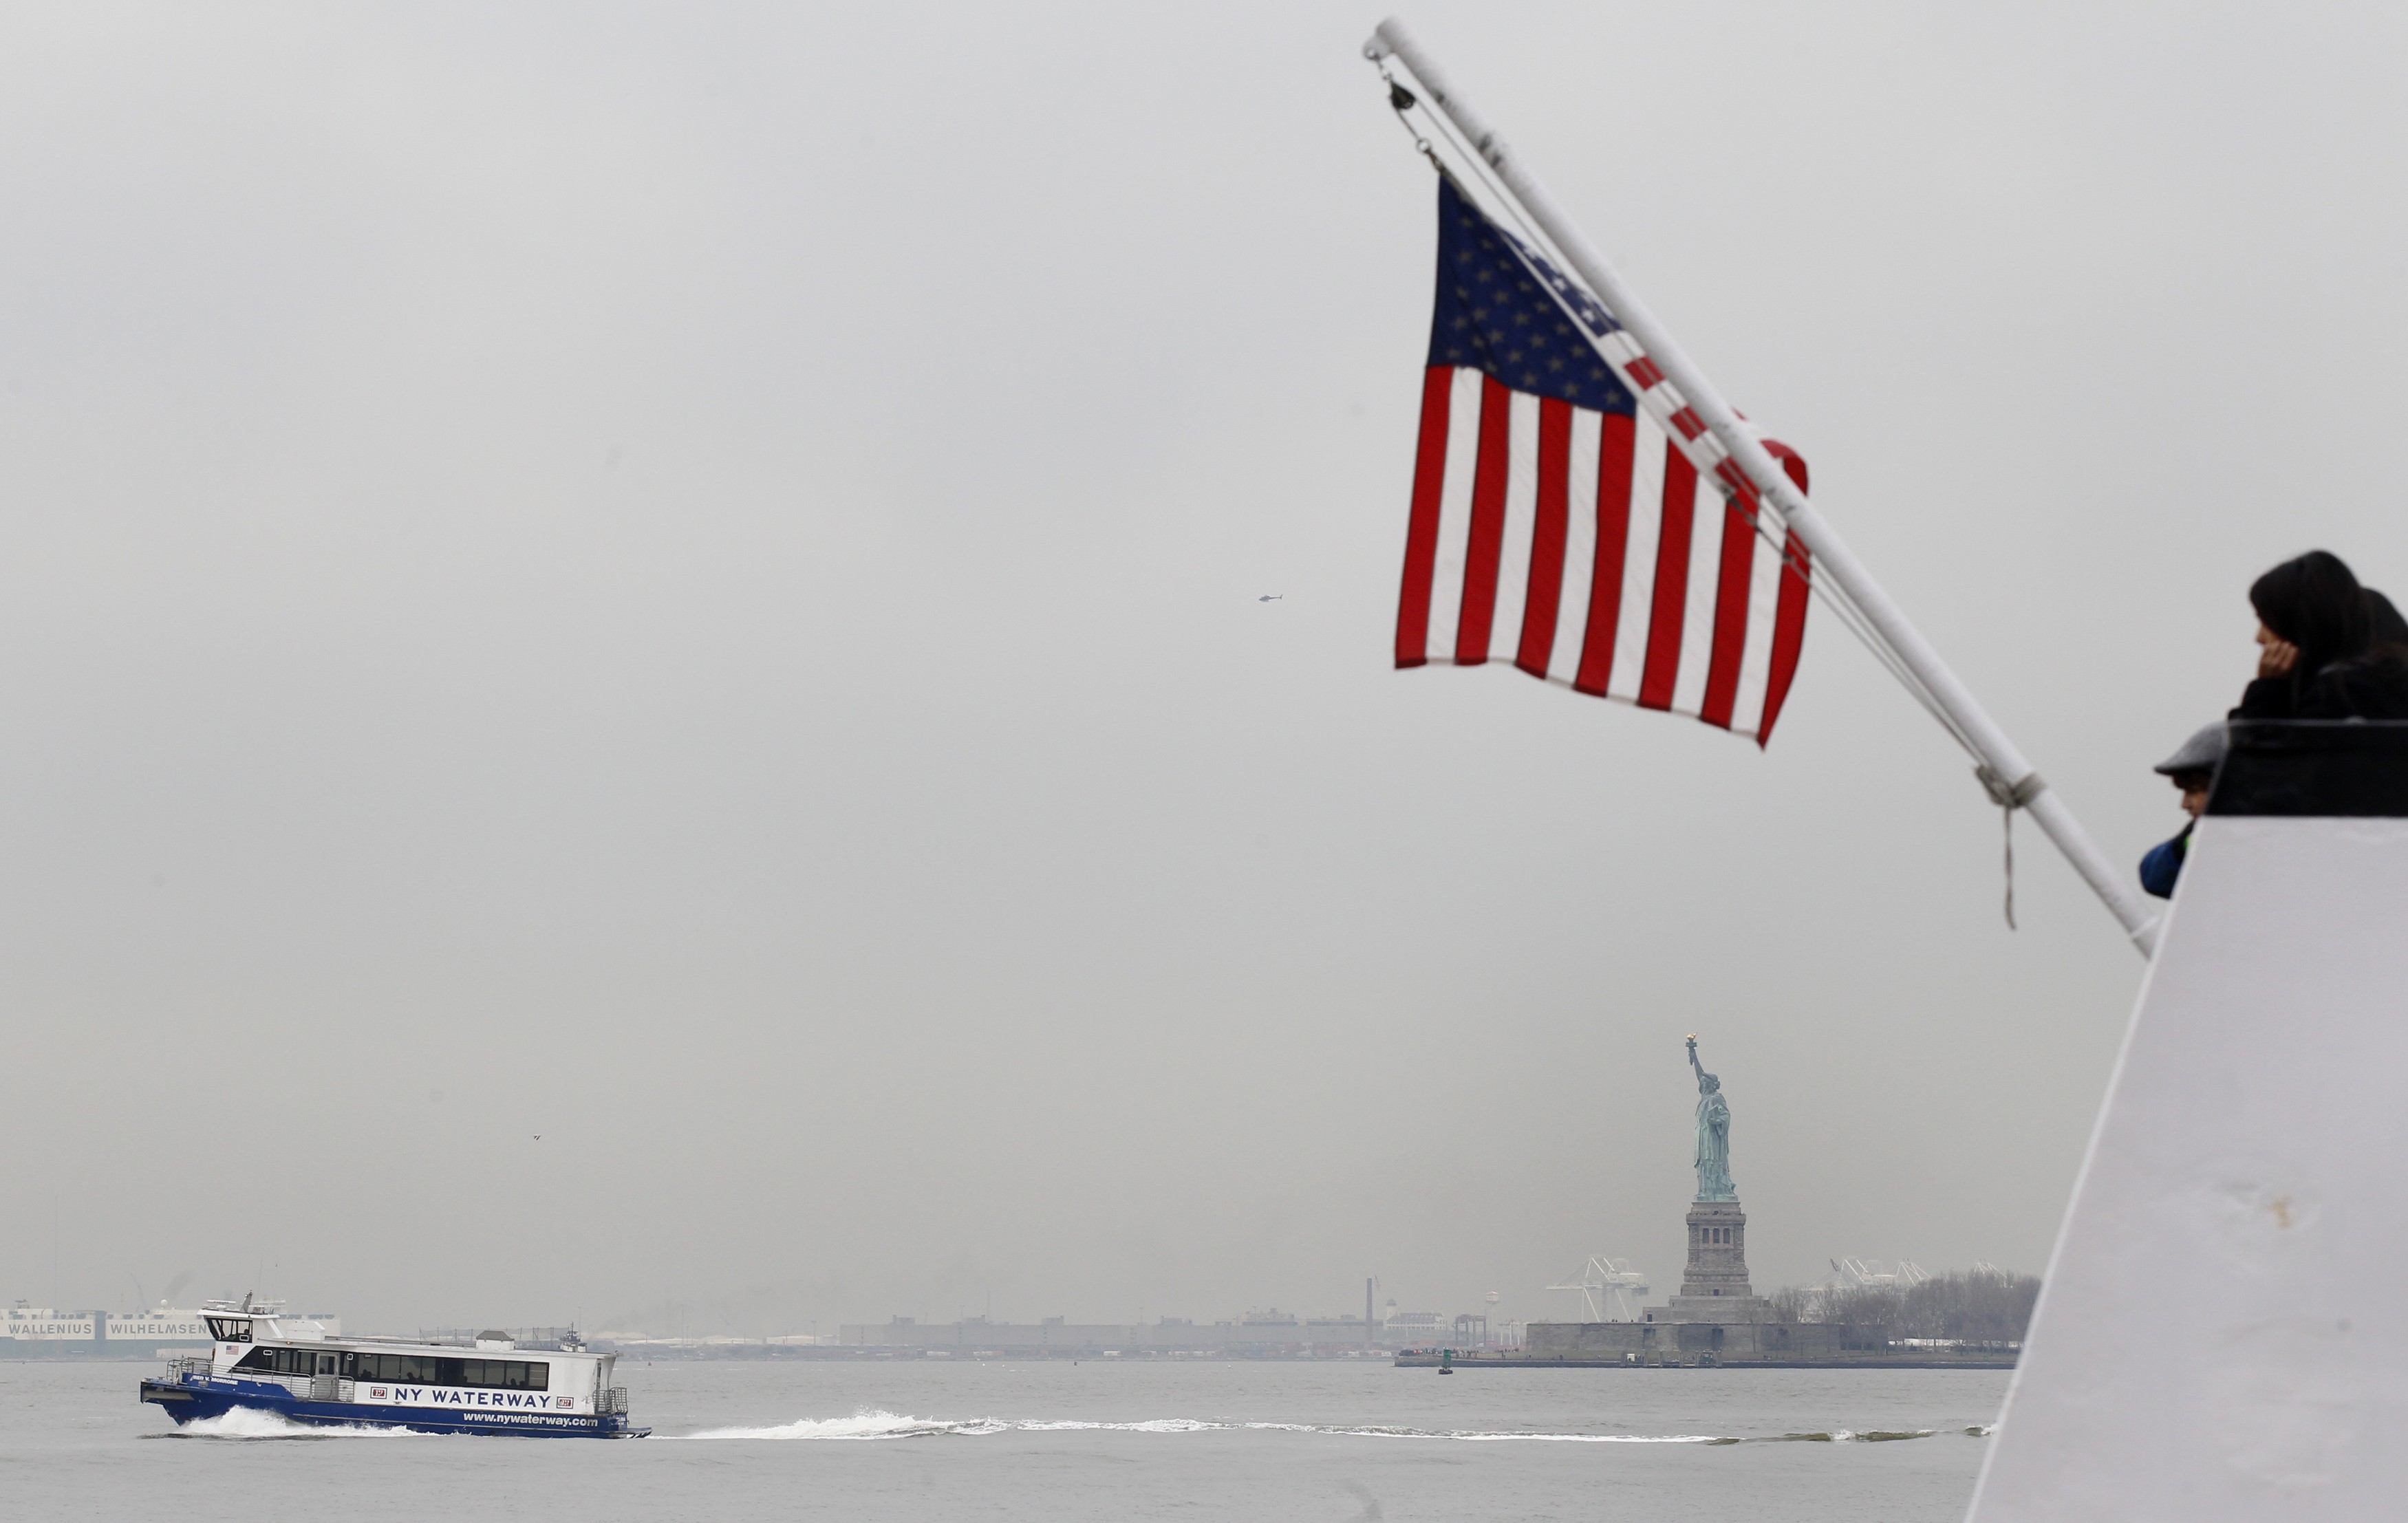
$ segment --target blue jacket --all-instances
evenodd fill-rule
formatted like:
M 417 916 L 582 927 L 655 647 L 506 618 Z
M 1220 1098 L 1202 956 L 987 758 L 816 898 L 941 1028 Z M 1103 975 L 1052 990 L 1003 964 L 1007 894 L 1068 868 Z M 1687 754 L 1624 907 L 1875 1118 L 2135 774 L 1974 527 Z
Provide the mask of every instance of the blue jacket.
M 2171 899 L 2186 859 L 2187 843 L 2194 824 L 2186 824 L 2180 833 L 2148 851 L 2140 863 L 2139 879 L 2145 892 L 2156 897 Z

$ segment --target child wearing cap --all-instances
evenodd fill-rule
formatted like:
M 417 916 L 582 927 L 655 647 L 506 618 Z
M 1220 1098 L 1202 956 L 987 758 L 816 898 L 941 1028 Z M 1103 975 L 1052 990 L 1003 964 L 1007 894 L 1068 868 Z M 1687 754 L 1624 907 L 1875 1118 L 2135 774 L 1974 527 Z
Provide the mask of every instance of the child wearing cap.
M 2203 814 L 2214 776 L 2226 749 L 2226 724 L 2220 721 L 2200 729 L 2178 750 L 2154 769 L 2171 779 L 2181 794 L 2181 804 L 2189 818 L 2177 835 L 2151 849 L 2143 859 L 2138 875 L 2146 893 L 2171 899 L 2185 860 L 2188 841 L 2197 819 Z

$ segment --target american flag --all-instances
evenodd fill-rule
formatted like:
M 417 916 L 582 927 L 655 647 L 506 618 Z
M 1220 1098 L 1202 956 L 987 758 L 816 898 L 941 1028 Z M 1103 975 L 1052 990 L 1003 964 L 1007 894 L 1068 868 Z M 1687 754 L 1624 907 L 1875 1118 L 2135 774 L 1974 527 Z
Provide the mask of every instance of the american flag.
M 1692 716 L 1765 743 L 1784 702 L 1801 649 L 1809 587 L 1807 554 L 1635 342 L 1588 292 L 1489 218 L 1442 175 L 1436 296 L 1396 640 L 1397 665 L 1502 662 L 1580 691 Z M 1791 449 L 1764 441 L 1802 491 L 1806 465 Z

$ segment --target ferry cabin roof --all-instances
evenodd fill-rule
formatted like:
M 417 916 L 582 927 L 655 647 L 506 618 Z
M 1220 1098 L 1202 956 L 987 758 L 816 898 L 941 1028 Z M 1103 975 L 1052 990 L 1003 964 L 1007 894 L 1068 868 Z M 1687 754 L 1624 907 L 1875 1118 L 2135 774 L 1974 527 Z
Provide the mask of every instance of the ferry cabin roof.
M 331 1353 L 435 1360 L 595 1366 L 615 1356 L 583 1351 L 519 1350 L 508 1343 L 482 1340 L 473 1346 L 394 1337 L 354 1336 L 324 1337 L 318 1324 L 300 1318 L 214 1312 L 205 1317 L 217 1343 L 222 1345 L 286 1346 Z M 403 1375 L 397 1374 L 369 1377 L 441 1383 L 432 1374 Z M 244 1356 L 238 1353 L 228 1363 L 240 1363 Z

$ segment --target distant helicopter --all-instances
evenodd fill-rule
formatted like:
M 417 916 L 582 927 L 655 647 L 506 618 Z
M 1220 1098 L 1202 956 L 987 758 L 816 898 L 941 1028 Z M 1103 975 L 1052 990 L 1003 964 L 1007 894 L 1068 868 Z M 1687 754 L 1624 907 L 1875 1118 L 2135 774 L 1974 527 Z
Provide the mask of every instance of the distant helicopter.
M 1264 603 L 1283 600 L 1285 594 L 1267 594 L 1259 597 L 1258 601 Z

